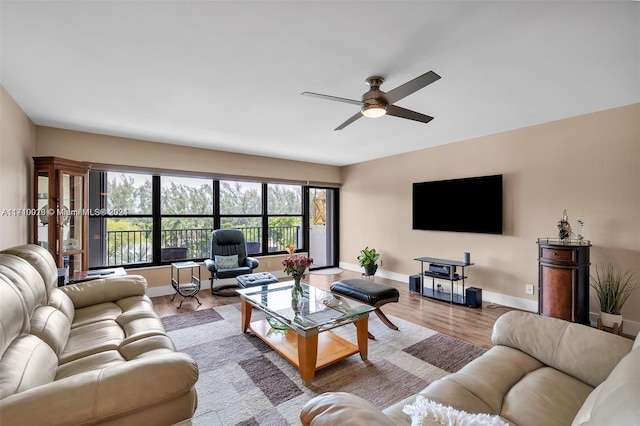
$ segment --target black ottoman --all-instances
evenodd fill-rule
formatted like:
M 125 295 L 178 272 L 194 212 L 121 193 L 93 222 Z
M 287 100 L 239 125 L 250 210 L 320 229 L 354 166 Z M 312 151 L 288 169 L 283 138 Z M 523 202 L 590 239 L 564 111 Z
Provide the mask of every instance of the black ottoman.
M 275 276 L 268 272 L 259 272 L 261 273 L 246 274 L 236 277 L 237 283 L 240 288 L 245 288 L 264 285 L 271 284 L 279 282 Z
M 398 330 L 398 327 L 391 322 L 380 309 L 381 306 L 387 303 L 399 301 L 399 292 L 396 288 L 376 283 L 370 280 L 354 279 L 335 281 L 330 287 L 331 292 L 356 300 L 376 308 L 375 312 L 383 323 L 392 329 Z

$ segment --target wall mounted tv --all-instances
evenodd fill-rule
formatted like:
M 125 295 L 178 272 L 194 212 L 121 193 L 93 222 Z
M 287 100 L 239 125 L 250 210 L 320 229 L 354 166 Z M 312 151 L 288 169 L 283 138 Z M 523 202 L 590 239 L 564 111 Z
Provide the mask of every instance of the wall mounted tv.
M 413 185 L 413 229 L 494 234 L 502 234 L 503 216 L 503 175 L 498 175 L 415 183 Z

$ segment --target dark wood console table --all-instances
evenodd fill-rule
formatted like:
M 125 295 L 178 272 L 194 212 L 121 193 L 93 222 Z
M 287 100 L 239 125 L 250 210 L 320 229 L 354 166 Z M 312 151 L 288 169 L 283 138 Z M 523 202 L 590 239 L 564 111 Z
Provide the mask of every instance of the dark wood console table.
M 427 257 L 420 257 L 413 260 L 421 262 L 421 293 L 423 296 L 451 303 L 464 305 L 466 304 L 465 287 L 465 280 L 467 277 L 465 274 L 465 268 L 474 264 L 460 261 Z M 425 264 L 430 265 L 438 265 L 448 267 L 449 273 L 441 273 L 429 271 L 429 267 L 425 272 Z M 436 280 L 442 280 L 449 281 L 451 288 L 449 293 L 436 286 Z M 462 288 L 462 293 L 454 293 L 454 285 L 461 282 Z M 431 277 L 431 288 L 428 288 L 425 284 L 425 277 Z M 460 268 L 459 274 L 457 268 Z

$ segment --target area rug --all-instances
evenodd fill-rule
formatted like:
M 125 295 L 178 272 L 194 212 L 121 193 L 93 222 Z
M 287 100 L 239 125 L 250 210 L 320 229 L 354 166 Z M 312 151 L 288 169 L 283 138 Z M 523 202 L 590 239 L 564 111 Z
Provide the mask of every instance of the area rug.
M 391 321 L 400 327 L 398 331 L 390 330 L 374 315 L 370 317 L 369 329 L 376 339 L 369 341 L 368 361 L 362 361 L 358 354 L 317 372 L 313 382 L 306 387 L 301 380 L 298 370 L 251 333 L 240 333 L 241 316 L 240 304 L 229 305 L 166 317 L 162 321 L 178 349 L 191 355 L 198 362 L 200 376 L 196 386 L 198 394 L 198 408 L 192 422 L 194 426 L 207 425 L 300 425 L 299 413 L 305 402 L 322 392 L 343 391 L 352 393 L 367 399 L 377 407 L 384 408 L 419 391 L 433 381 L 458 370 L 468 362 L 484 353 L 483 349 L 454 338 L 391 316 Z M 350 324 L 332 330 L 349 341 L 356 342 L 356 328 Z M 254 310 L 252 320 L 260 318 L 260 313 Z

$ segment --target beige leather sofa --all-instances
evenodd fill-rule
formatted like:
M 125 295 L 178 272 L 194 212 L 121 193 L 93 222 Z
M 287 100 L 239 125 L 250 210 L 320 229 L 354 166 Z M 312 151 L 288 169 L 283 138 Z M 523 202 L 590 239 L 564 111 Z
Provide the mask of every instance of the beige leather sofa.
M 640 335 L 634 341 L 586 326 L 523 312 L 509 312 L 498 319 L 494 326 L 492 339 L 495 346 L 459 371 L 434 382 L 419 393 L 428 399 L 470 413 L 482 413 L 497 415 L 510 424 L 543 426 L 562 425 L 598 425 L 623 426 L 640 424 Z M 414 403 L 416 396 L 405 399 L 381 411 L 362 398 L 346 393 L 327 393 L 310 400 L 303 408 L 300 418 L 304 425 L 410 425 L 412 419 L 403 412 L 403 406 Z
M 176 351 L 146 295 L 146 282 L 143 277 L 133 275 L 99 280 L 57 288 L 57 266 L 48 251 L 36 245 L 25 245 L 4 250 L 0 254 L 0 422 L 1 426 L 24 425 L 170 425 L 191 418 L 196 408 L 197 398 L 194 386 L 198 377 L 198 366 L 188 355 Z

